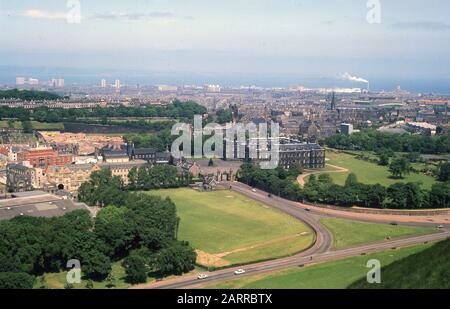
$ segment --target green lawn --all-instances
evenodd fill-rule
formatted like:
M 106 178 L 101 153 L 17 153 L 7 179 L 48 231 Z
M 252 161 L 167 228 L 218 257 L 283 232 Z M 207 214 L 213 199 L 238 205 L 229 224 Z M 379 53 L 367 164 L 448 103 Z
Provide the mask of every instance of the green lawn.
M 38 130 L 55 129 L 59 130 L 63 130 L 65 125 L 61 122 L 55 123 L 44 123 L 35 121 L 31 121 L 32 127 L 33 129 Z M 0 120 L 0 128 L 8 128 L 8 121 L 6 120 Z M 22 129 L 22 125 L 21 121 L 14 121 L 14 128 L 17 129 Z
M 178 216 L 181 218 L 178 239 L 188 240 L 193 247 L 207 254 L 202 264 L 224 266 L 234 264 L 246 263 L 263 259 L 268 259 L 293 254 L 303 250 L 310 246 L 314 238 L 314 233 L 308 226 L 289 216 L 237 193 L 227 190 L 219 190 L 211 192 L 200 192 L 187 188 L 151 191 L 147 193 L 164 197 L 168 196 L 176 203 Z M 216 258 L 220 258 L 218 264 L 212 262 Z
M 334 240 L 333 249 L 339 249 L 356 245 L 384 240 L 388 237 L 392 238 L 424 234 L 435 232 L 435 230 L 431 228 L 415 227 L 381 224 L 358 222 L 340 219 L 328 218 L 324 218 L 320 221 L 330 230 L 333 235 Z
M 327 164 L 335 165 L 349 170 L 349 172 L 339 173 L 329 173 L 329 174 L 336 184 L 343 185 L 349 173 L 352 172 L 357 175 L 358 181 L 368 184 L 374 184 L 378 183 L 385 186 L 388 186 L 397 182 L 421 182 L 423 188 L 428 189 L 435 183 L 435 179 L 432 177 L 420 174 L 412 173 L 409 175 L 405 175 L 404 179 L 394 179 L 390 178 L 391 174 L 388 170 L 388 167 L 382 166 L 369 162 L 357 159 L 353 156 L 348 154 L 331 152 L 329 150 L 326 155 L 327 157 Z
M 304 268 L 293 268 L 261 275 L 256 275 L 228 281 L 207 286 L 206 288 L 229 289 L 333 289 L 341 289 L 346 288 L 353 283 L 361 278 L 365 278 L 369 269 L 365 266 L 370 259 L 378 259 L 383 267 L 429 248 L 433 244 L 428 244 L 381 252 L 364 256 L 360 256 L 308 266 Z M 383 269 L 380 276 L 383 282 Z
M 112 263 L 112 271 L 113 281 L 112 279 L 113 286 L 108 287 L 109 282 L 105 281 L 99 282 L 93 282 L 94 287 L 95 289 L 116 288 L 127 288 L 131 285 L 125 282 L 125 271 L 121 264 L 121 261 Z M 65 287 L 67 271 L 56 273 L 47 273 L 41 276 L 37 277 L 35 281 L 34 288 L 39 288 L 43 285 L 42 282 L 42 277 L 44 278 L 44 287 L 52 289 L 62 289 Z M 87 280 L 81 280 L 81 284 L 73 284 L 73 289 L 82 289 L 86 288 Z M 148 280 L 152 280 L 151 278 Z

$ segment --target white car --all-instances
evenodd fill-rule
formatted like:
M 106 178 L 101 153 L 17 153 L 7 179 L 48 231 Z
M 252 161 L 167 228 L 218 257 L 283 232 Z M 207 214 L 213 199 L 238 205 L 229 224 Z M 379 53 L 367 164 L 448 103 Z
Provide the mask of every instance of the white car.
M 257 190 L 253 188 L 252 191 L 252 192 L 256 192 Z
M 208 278 L 208 275 L 206 274 L 199 274 L 197 278 L 198 279 L 200 280 Z
M 245 270 L 243 269 L 239 269 L 235 271 L 234 274 L 237 275 L 244 274 L 245 272 Z

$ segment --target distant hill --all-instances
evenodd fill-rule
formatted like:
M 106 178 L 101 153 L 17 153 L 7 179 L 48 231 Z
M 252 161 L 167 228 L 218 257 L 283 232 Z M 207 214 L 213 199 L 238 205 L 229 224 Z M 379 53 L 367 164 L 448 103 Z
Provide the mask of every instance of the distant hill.
M 11 90 L 0 90 L 0 99 L 20 99 L 25 101 L 38 100 L 55 100 L 62 99 L 62 97 L 57 94 L 45 91 L 27 90 L 23 90 L 13 89 Z
M 362 279 L 350 285 L 349 288 L 357 289 L 361 288 L 366 289 L 374 288 L 385 289 L 446 289 L 450 288 L 450 239 L 436 244 L 430 248 L 391 264 L 386 267 L 382 268 L 381 277 L 382 284 L 368 284 L 365 278 Z

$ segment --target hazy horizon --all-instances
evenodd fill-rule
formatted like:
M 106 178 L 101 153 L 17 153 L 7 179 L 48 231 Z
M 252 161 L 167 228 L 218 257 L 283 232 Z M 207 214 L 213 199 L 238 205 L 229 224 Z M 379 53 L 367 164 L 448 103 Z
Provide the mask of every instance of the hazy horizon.
M 62 1 L 36 0 L 10 1 L 0 0 L 0 27 L 5 30 L 0 33 L 0 83 L 13 83 L 15 75 L 27 73 L 35 77 L 59 75 L 74 83 L 88 83 L 103 77 L 119 78 L 135 84 L 140 76 L 143 82 L 161 83 L 204 82 L 228 84 L 282 85 L 295 84 L 305 80 L 335 80 L 337 85 L 345 73 L 371 81 L 371 88 L 390 90 L 398 84 L 408 90 L 448 93 L 450 84 L 450 2 L 441 0 L 423 1 L 418 0 L 380 1 L 380 23 L 368 23 L 368 5 L 377 1 L 355 0 L 321 1 L 305 0 L 276 1 L 272 0 L 217 1 L 195 0 L 187 2 L 179 0 L 127 1 Z M 67 23 L 68 3 L 80 3 L 80 23 Z M 349 86 L 365 87 L 364 83 L 349 82 Z

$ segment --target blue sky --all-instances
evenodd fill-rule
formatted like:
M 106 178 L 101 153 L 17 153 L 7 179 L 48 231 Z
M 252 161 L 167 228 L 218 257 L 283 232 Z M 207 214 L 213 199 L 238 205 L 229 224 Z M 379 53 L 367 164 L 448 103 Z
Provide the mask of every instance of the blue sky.
M 116 69 L 121 70 L 140 70 L 156 72 L 183 72 L 257 75 L 262 74 L 308 76 L 338 76 L 346 72 L 368 78 L 408 78 L 412 76 L 422 79 L 450 79 L 450 2 L 443 0 L 381 0 L 381 24 L 369 24 L 366 19 L 368 9 L 366 0 L 239 0 L 216 1 L 212 0 L 129 0 L 125 1 L 103 0 L 81 0 L 81 24 L 68 24 L 65 18 L 67 13 L 66 0 L 24 0 L 16 1 L 0 0 L 0 65 L 25 66 Z

